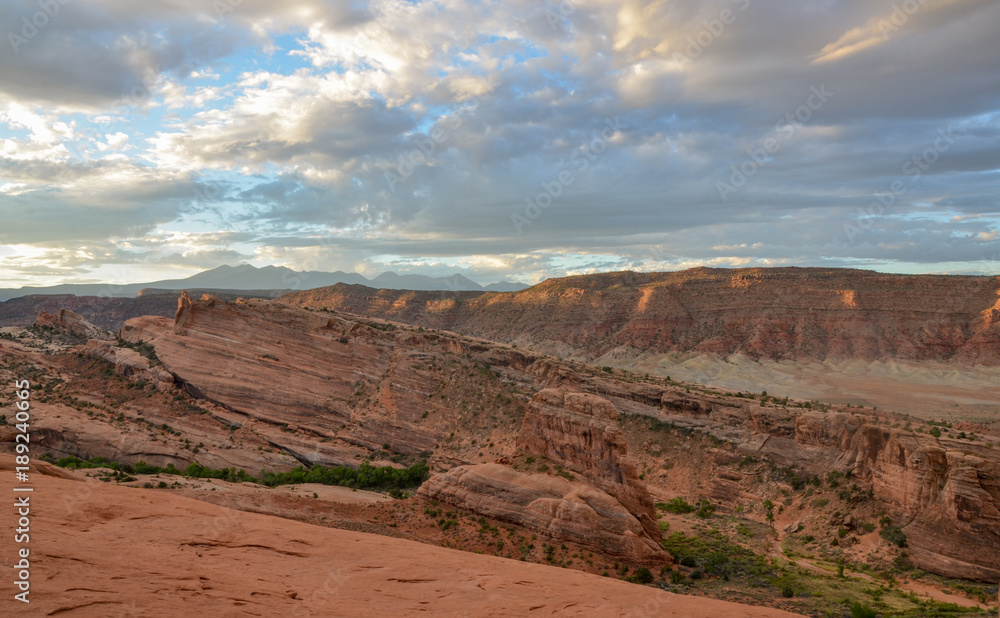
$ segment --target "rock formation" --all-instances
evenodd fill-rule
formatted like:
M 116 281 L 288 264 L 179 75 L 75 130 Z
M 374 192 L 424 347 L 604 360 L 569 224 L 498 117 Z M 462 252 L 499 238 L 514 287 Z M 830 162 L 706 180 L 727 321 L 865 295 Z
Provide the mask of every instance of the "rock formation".
M 851 470 L 855 477 L 869 483 L 874 491 L 906 525 L 908 545 L 916 563 L 925 569 L 958 577 L 986 581 L 1000 578 L 1000 463 L 994 450 L 945 437 L 937 438 L 873 424 L 857 415 L 809 413 L 796 418 L 796 443 L 810 447 L 831 448 L 841 456 L 830 466 L 834 469 Z
M 651 496 L 627 456 L 627 444 L 621 429 L 613 422 L 619 413 L 611 402 L 595 395 L 558 389 L 543 389 L 534 396 L 521 428 L 517 442 L 518 450 L 580 475 L 581 481 L 569 482 L 562 478 L 519 472 L 498 464 L 486 464 L 458 467 L 425 483 L 420 490 L 421 495 L 436 499 L 591 547 L 606 554 L 640 562 L 668 560 L 659 545 L 660 533 Z
M 108 361 L 114 365 L 116 373 L 124 377 L 153 383 L 162 390 L 167 390 L 173 387 L 174 381 L 173 375 L 159 367 L 153 367 L 148 359 L 133 349 L 115 346 L 112 342 L 92 339 L 88 341 L 84 349 L 85 354 Z
M 105 339 L 110 338 L 110 334 L 103 331 L 86 320 L 81 316 L 68 309 L 59 309 L 57 313 L 53 314 L 43 311 L 39 313 L 34 323 L 35 327 L 45 327 L 69 332 L 75 335 L 83 337 Z
M 520 472 L 504 465 L 489 463 L 454 468 L 443 474 L 436 475 L 422 485 L 418 493 L 426 498 L 439 500 L 489 517 L 518 524 L 528 529 L 568 542 L 576 543 L 605 555 L 635 563 L 667 563 L 669 559 L 638 521 L 616 498 L 597 488 L 588 479 L 569 481 L 560 477 Z

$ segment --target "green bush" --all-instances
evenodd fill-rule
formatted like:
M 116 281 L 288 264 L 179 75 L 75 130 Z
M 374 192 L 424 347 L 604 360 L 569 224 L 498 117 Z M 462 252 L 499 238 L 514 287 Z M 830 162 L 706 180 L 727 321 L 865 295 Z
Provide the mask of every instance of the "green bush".
M 852 618 L 877 618 L 877 613 L 868 606 L 859 602 L 855 602 L 850 605 L 850 610 Z
M 699 517 L 704 519 L 709 517 L 716 511 L 716 506 L 712 504 L 706 500 L 701 500 L 696 504 L 697 510 L 696 515 Z
M 771 577 L 771 570 L 765 558 L 746 548 L 732 542 L 720 531 L 712 529 L 699 536 L 687 536 L 680 532 L 675 532 L 663 540 L 663 547 L 683 566 L 702 569 L 708 575 L 726 577 Z
M 292 484 L 313 483 L 351 487 L 357 489 L 371 489 L 385 491 L 410 489 L 418 486 L 430 476 L 430 469 L 425 463 L 419 463 L 407 468 L 375 467 L 364 461 L 358 469 L 341 466 L 331 468 L 316 466 L 308 470 L 300 466 L 287 472 L 277 473 L 262 471 L 259 479 L 238 468 L 211 469 L 192 462 L 183 472 L 171 463 L 164 467 L 154 466 L 141 461 L 132 466 L 98 458 L 84 460 L 70 455 L 55 462 L 58 466 L 71 469 L 104 467 L 130 474 L 168 474 L 193 478 L 213 478 L 235 483 L 244 482 L 258 482 L 270 487 Z
M 907 546 L 905 534 L 899 526 L 885 526 L 880 532 L 880 536 L 890 542 L 902 548 Z
M 693 512 L 696 508 L 680 497 L 677 497 L 666 503 L 657 503 L 656 505 L 659 509 L 676 514 L 685 514 Z
M 635 583 L 646 585 L 650 584 L 654 581 L 654 577 L 651 571 L 645 567 L 640 567 L 629 580 Z
M 417 464 L 408 468 L 375 467 L 367 462 L 362 462 L 358 469 L 340 466 L 331 468 L 316 466 L 308 470 L 300 466 L 288 472 L 280 473 L 262 472 L 259 482 L 270 487 L 289 484 L 314 483 L 351 487 L 357 489 L 374 489 L 378 490 L 407 489 L 418 486 L 429 477 L 430 470 L 426 464 Z

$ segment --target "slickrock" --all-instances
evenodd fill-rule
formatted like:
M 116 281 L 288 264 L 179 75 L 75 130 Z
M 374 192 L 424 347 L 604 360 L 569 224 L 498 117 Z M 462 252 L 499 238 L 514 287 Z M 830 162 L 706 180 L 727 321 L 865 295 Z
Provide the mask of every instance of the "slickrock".
M 31 498 L 30 606 L 14 600 L 12 589 L 0 599 L 0 614 L 95 616 L 125 615 L 141 617 L 194 615 L 345 616 L 425 615 L 446 616 L 525 616 L 537 613 L 560 616 L 662 616 L 720 618 L 743 616 L 757 618 L 794 616 L 786 611 L 672 593 L 576 571 L 446 549 L 401 539 L 315 526 L 297 521 L 238 511 L 170 494 L 169 490 L 148 490 L 63 478 L 66 473 L 40 462 L 33 469 L 34 492 Z M 0 454 L 0 490 L 10 493 L 14 456 Z M 4 529 L 14 529 L 15 509 L 3 509 L 0 519 Z
M 79 336 L 91 338 L 107 338 L 111 336 L 71 310 L 62 308 L 55 314 L 44 311 L 40 312 L 34 322 L 34 326 L 51 328 L 59 330 L 64 330 Z
M 908 543 L 915 560 L 925 568 L 969 579 L 984 580 L 1000 580 L 1000 462 L 957 450 L 950 440 L 905 435 L 897 430 L 881 430 L 865 426 L 867 436 L 859 453 L 859 472 L 870 477 L 875 490 L 881 498 L 897 505 L 910 523 L 906 528 Z
M 174 379 L 170 373 L 160 368 L 152 366 L 149 360 L 133 349 L 116 346 L 108 341 L 92 339 L 88 341 L 84 349 L 84 353 L 97 358 L 101 358 L 115 365 L 116 372 L 123 377 L 147 381 L 154 383 L 163 391 L 173 387 Z

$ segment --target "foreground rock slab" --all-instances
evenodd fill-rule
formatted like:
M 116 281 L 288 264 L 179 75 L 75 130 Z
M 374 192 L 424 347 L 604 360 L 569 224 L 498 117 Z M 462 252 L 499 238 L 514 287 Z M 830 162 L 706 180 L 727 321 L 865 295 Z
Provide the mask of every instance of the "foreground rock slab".
M 63 471 L 41 463 L 32 476 L 31 605 L 26 607 L 6 593 L 0 601 L 0 615 L 24 615 L 26 608 L 34 615 L 98 616 L 267 615 L 324 616 L 426 615 L 443 616 L 519 616 L 523 615 L 592 616 L 634 616 L 771 617 L 796 615 L 779 610 L 680 595 L 573 571 L 450 550 L 399 539 L 318 527 L 294 521 L 237 511 L 174 495 L 165 490 L 146 490 L 72 479 Z M 2 489 L 9 493 L 13 456 L 1 455 Z M 4 526 L 12 525 L 10 508 L 0 518 Z

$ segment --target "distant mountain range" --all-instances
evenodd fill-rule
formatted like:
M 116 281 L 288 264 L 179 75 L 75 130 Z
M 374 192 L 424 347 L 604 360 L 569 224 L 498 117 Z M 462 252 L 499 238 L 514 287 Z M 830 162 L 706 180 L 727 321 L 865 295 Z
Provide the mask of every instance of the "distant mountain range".
M 123 298 L 135 297 L 144 289 L 174 290 L 189 289 L 273 290 L 294 291 L 330 286 L 339 283 L 357 284 L 379 289 L 395 289 L 425 291 L 519 291 L 529 287 L 523 283 L 509 282 L 500 282 L 482 286 L 460 274 L 437 278 L 420 275 L 400 275 L 389 271 L 370 279 L 356 273 L 334 272 L 299 272 L 283 267 L 270 266 L 259 268 L 249 265 L 234 266 L 223 266 L 197 274 L 189 278 L 120 285 L 107 283 L 101 284 L 68 284 L 46 287 L 23 287 L 19 289 L 0 289 L 0 301 L 32 295 L 57 295 L 96 296 Z

